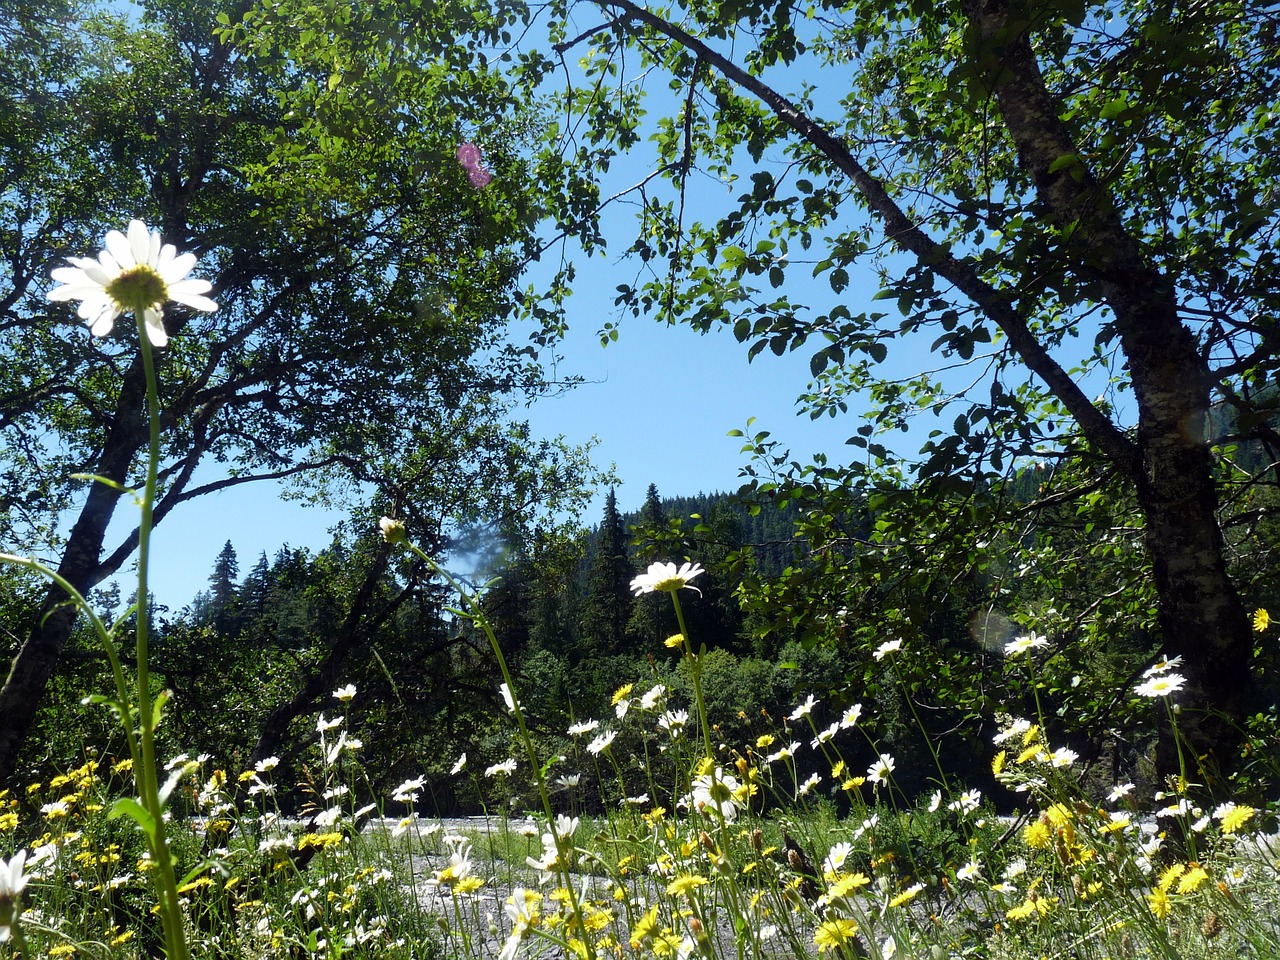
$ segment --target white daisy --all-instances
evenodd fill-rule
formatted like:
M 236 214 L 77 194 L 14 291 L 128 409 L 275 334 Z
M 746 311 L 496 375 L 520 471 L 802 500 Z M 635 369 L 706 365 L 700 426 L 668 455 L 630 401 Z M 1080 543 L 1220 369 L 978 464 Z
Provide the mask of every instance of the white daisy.
M 47 298 L 54 301 L 80 300 L 78 315 L 87 322 L 94 337 L 110 333 L 116 318 L 126 311 L 142 311 L 149 342 L 156 347 L 166 346 L 169 338 L 163 324 L 163 304 L 173 301 L 200 311 L 213 312 L 218 305 L 205 295 L 213 288 L 208 281 L 186 277 L 198 262 L 194 254 L 178 254 L 173 244 L 163 244 L 159 231 L 150 231 L 141 220 L 132 220 L 127 235 L 111 230 L 106 236 L 106 248 L 94 259 L 75 257 L 67 258 L 72 266 L 55 269 L 51 276 L 61 285 L 48 291 Z

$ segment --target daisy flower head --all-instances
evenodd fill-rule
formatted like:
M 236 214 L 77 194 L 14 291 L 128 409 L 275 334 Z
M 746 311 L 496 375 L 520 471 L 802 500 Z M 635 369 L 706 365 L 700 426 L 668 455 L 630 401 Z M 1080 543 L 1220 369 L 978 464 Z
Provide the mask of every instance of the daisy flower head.
M 691 581 L 705 572 L 700 564 L 685 562 L 679 568 L 672 562 L 656 562 L 651 564 L 645 573 L 638 575 L 631 581 L 630 588 L 637 596 L 654 592 L 663 592 L 674 593 L 683 588 L 687 587 L 701 593 L 696 587 L 691 586 Z
M 218 305 L 206 296 L 213 289 L 209 281 L 187 277 L 198 261 L 194 254 L 178 254 L 174 245 L 162 243 L 159 231 L 151 231 L 141 220 L 132 220 L 126 234 L 113 230 L 106 234 L 106 248 L 94 259 L 78 257 L 67 258 L 73 266 L 54 269 L 52 276 L 60 285 L 47 292 L 48 299 L 57 302 L 79 300 L 78 314 L 89 326 L 92 336 L 106 336 L 112 329 L 116 318 L 126 311 L 142 314 L 148 339 L 154 347 L 165 347 L 169 341 L 163 322 L 163 306 L 171 300 L 199 311 L 213 312 Z
M 887 656 L 900 650 L 903 641 L 900 639 L 883 642 L 874 652 L 873 656 L 876 661 L 881 661 Z
M 786 718 L 790 721 L 797 721 L 809 715 L 818 702 L 811 693 L 802 704 L 796 707 L 794 711 Z
M 882 753 L 877 760 L 868 768 L 867 775 L 868 779 L 877 784 L 887 782 L 896 765 L 894 759 L 891 755 Z
M 1185 679 L 1181 675 L 1170 673 L 1161 673 L 1152 676 L 1134 688 L 1134 692 L 1140 696 L 1151 698 L 1157 698 L 1170 695 L 1180 689 L 1185 683 Z
M 1268 629 L 1271 619 L 1268 611 L 1264 608 L 1259 608 L 1254 611 L 1252 623 L 1254 631 L 1259 633 L 1264 632 Z
M 1033 633 L 1019 637 L 1005 645 L 1004 650 L 1005 656 L 1012 657 L 1032 650 L 1046 647 L 1048 643 L 1045 637 Z

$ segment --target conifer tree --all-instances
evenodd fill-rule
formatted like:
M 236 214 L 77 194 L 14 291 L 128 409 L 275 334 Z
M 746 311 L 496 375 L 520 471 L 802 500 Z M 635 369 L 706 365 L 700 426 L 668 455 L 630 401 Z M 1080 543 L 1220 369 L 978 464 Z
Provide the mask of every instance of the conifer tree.
M 237 586 L 238 566 L 238 559 L 232 543 L 228 540 L 216 558 L 213 571 L 209 579 L 210 586 L 209 597 L 209 614 L 212 625 L 221 635 L 233 632 L 237 625 L 239 617 L 239 594 Z
M 617 506 L 615 491 L 611 488 L 606 499 L 603 518 L 595 538 L 594 550 L 587 576 L 587 593 L 583 619 L 583 626 L 586 640 L 598 653 L 620 653 L 626 648 L 627 628 L 632 612 L 631 580 L 634 575 L 634 569 L 628 557 L 626 531 Z

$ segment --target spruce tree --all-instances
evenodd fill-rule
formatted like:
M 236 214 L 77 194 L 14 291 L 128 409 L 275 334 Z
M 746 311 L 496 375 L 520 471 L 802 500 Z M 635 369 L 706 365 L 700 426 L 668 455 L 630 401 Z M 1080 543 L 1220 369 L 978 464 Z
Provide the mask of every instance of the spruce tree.
M 238 572 L 238 560 L 232 543 L 228 540 L 216 558 L 213 571 L 209 578 L 210 588 L 210 600 L 209 613 L 212 624 L 218 633 L 225 634 L 233 632 L 237 626 L 239 613 L 237 580 Z
M 627 534 L 617 506 L 615 491 L 611 488 L 607 496 L 603 518 L 595 538 L 594 549 L 587 575 L 587 594 L 583 620 L 584 638 L 599 653 L 621 653 L 626 647 L 628 621 L 631 617 L 632 601 L 630 586 L 635 571 L 627 554 Z

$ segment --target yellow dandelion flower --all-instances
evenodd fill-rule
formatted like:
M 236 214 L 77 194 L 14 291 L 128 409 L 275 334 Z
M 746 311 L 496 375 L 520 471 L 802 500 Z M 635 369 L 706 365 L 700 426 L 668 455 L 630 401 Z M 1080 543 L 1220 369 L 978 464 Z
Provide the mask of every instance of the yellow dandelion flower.
M 1043 813 L 1043 815 L 1053 827 L 1061 829 L 1069 825 L 1074 817 L 1074 812 L 1069 806 L 1060 803 L 1056 803 L 1047 808 Z
M 611 701 L 611 705 L 616 706 L 622 700 L 632 693 L 634 685 L 629 683 L 615 690 L 612 696 Z
M 859 788 L 866 782 L 866 777 L 858 776 L 847 779 L 841 783 L 841 789 L 845 792 L 851 792 Z
M 1253 630 L 1260 633 L 1268 629 L 1270 622 L 1269 612 L 1264 608 L 1259 608 L 1254 612 L 1253 619 Z
M 74 944 L 59 944 L 48 949 L 48 956 L 53 957 L 66 957 L 74 955 L 79 950 Z
M 468 876 L 457 881 L 452 887 L 453 892 L 457 894 L 467 895 L 475 892 L 483 886 L 485 881 L 481 878 L 476 876 Z
M 828 891 L 828 897 L 832 900 L 842 898 L 857 889 L 870 884 L 870 879 L 860 871 L 852 874 L 845 875 L 832 884 Z
M 0 832 L 9 832 L 15 830 L 18 824 L 18 817 L 16 813 L 10 812 L 0 814 Z
M 658 906 L 655 904 L 639 919 L 631 931 L 630 944 L 633 949 L 637 950 L 653 936 L 657 928 L 657 920 Z
M 991 768 L 994 775 L 999 776 L 1004 770 L 1007 757 L 1007 752 L 1002 750 L 994 756 L 991 762 Z
M 774 735 L 765 733 L 756 739 L 755 744 L 757 749 L 765 749 L 771 746 L 776 740 Z
M 707 878 L 694 874 L 681 874 L 666 887 L 666 894 L 673 896 L 689 896 L 693 890 L 708 883 Z
M 1224 834 L 1233 834 L 1254 816 L 1256 812 L 1254 808 L 1247 806 L 1239 806 L 1232 804 L 1231 808 L 1224 813 L 1221 819 L 1221 829 Z
M 845 760 L 841 759 L 833 766 L 831 774 L 833 780 L 839 780 L 844 774 L 846 767 Z
M 1179 880 L 1176 891 L 1179 895 L 1193 892 L 1201 886 L 1208 878 L 1207 872 L 1197 863 L 1192 862 Z
M 677 649 L 683 645 L 684 639 L 682 634 L 677 633 L 670 636 L 664 641 L 664 646 L 669 649 Z
M 895 908 L 903 905 L 914 899 L 924 888 L 924 884 L 920 883 L 916 883 L 897 894 L 889 902 L 890 907 Z
M 855 921 L 845 918 L 837 918 L 821 922 L 814 934 L 814 942 L 820 953 L 830 951 L 839 950 L 857 934 L 858 927 Z
M 1017 764 L 1023 764 L 1041 755 L 1044 751 L 1042 746 L 1038 744 L 1033 744 L 1024 749 L 1017 757 L 1014 762 Z
M 1027 825 L 1023 831 L 1023 840 L 1027 846 L 1036 849 L 1048 847 L 1052 842 L 1052 834 L 1047 825 L 1037 820 Z
M 1023 746 L 1028 746 L 1038 739 L 1040 732 L 1040 728 L 1038 724 L 1033 724 L 1023 733 L 1022 740 Z
M 1171 908 L 1171 902 L 1165 890 L 1161 889 L 1156 889 L 1147 896 L 1148 906 L 1154 916 L 1161 919 L 1165 918 L 1169 915 Z
M 1159 878 L 1157 886 L 1159 890 L 1167 892 L 1182 875 L 1186 869 L 1185 864 L 1173 864 L 1164 870 Z

